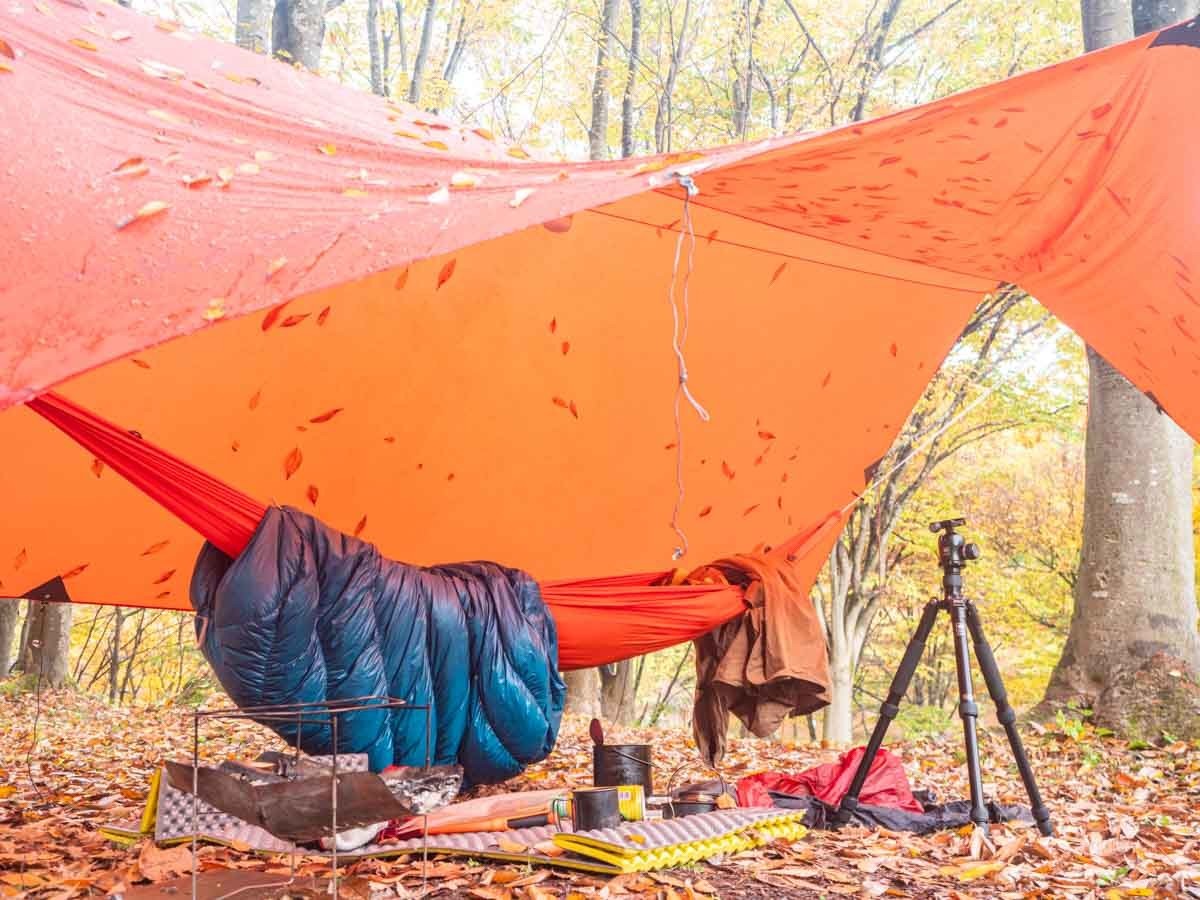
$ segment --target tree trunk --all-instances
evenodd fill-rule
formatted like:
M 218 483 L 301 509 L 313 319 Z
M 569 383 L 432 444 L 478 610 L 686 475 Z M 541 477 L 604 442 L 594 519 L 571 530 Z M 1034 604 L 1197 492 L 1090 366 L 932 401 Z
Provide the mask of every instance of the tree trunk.
M 617 724 L 628 724 L 635 718 L 635 690 L 634 666 L 632 660 L 623 660 L 599 669 L 601 688 L 600 696 L 601 714 L 605 721 Z
M 1118 677 L 1138 668 L 1161 650 L 1200 670 L 1200 641 L 1197 637 L 1191 486 L 1193 450 L 1192 440 L 1098 354 L 1089 348 L 1089 402 L 1085 457 L 1085 497 L 1082 554 L 1075 592 L 1075 605 L 1067 642 L 1047 688 L 1046 699 L 1052 703 L 1072 701 L 1094 708 L 1102 692 Z
M 366 19 L 370 72 L 370 80 L 372 92 L 381 96 L 386 95 L 384 76 L 384 64 L 379 21 L 379 0 L 368 0 Z
M 575 670 L 563 673 L 567 689 L 565 710 L 568 714 L 592 717 L 600 715 L 600 686 L 598 670 L 593 668 Z
M 1134 32 L 1138 35 L 1163 28 L 1194 17 L 1200 14 L 1200 2 L 1196 0 L 1132 0 L 1132 16 Z
M 291 63 L 300 65 L 314 72 L 319 70 L 325 27 L 325 0 L 275 0 L 272 34 L 273 51 L 275 56 Z
M 848 744 L 852 740 L 853 726 L 852 720 L 853 704 L 853 668 L 848 648 L 838 647 L 830 650 L 830 702 L 823 715 L 823 739 L 834 745 Z
M 20 658 L 20 667 L 22 671 L 33 674 L 40 673 L 43 683 L 52 688 L 62 688 L 69 683 L 70 632 L 73 615 L 73 605 L 67 602 L 53 603 L 30 601 L 24 642 Z
M 403 0 L 396 0 L 395 4 L 397 43 L 399 55 L 400 74 L 407 76 L 409 67 L 406 37 L 405 33 Z
M 113 629 L 110 638 L 108 668 L 108 696 L 109 702 L 115 704 L 118 699 L 119 684 L 120 650 L 123 623 L 126 613 L 117 607 L 114 611 Z
M 238 0 L 236 16 L 236 34 L 235 38 L 237 46 L 261 54 L 267 54 L 270 49 L 272 7 L 270 0 Z
M 655 117 L 655 147 L 657 154 L 670 150 L 672 131 L 673 105 L 673 94 L 677 78 L 688 48 L 686 41 L 691 9 L 691 0 L 684 0 L 684 7 L 678 35 L 672 34 L 672 44 L 670 48 L 670 58 L 667 75 L 658 99 Z
M 588 131 L 589 143 L 589 159 L 594 160 L 606 159 L 608 148 L 607 143 L 610 61 L 615 49 L 615 29 L 620 0 L 604 0 L 597 39 L 597 52 L 592 91 L 591 123 Z
M 0 600 L 0 679 L 7 677 L 14 662 L 13 649 L 20 606 L 20 600 Z
M 642 9 L 640 0 L 629 0 L 631 15 L 631 34 L 628 52 L 628 68 L 622 103 L 622 123 L 621 152 L 623 159 L 633 156 L 635 151 L 634 138 L 635 121 L 634 92 L 636 80 L 636 73 L 640 57 L 641 19 Z
M 424 73 L 427 66 L 432 43 L 437 5 L 437 0 L 427 0 L 422 26 L 421 36 L 413 66 L 412 75 L 409 86 L 408 101 L 413 104 L 419 104 Z
M 1085 500 L 1082 548 L 1072 619 L 1066 645 L 1047 687 L 1044 709 L 1070 700 L 1096 709 L 1096 713 L 1119 720 L 1119 710 L 1106 710 L 1099 701 L 1105 690 L 1162 651 L 1200 669 L 1200 640 L 1197 635 L 1191 486 L 1194 445 L 1187 435 L 1095 351 L 1089 348 L 1089 403 L 1085 450 Z M 1125 0 L 1081 0 L 1085 49 L 1091 51 L 1133 37 L 1135 17 L 1139 34 L 1197 13 L 1196 0 Z M 1136 705 L 1139 699 L 1123 691 L 1108 695 Z

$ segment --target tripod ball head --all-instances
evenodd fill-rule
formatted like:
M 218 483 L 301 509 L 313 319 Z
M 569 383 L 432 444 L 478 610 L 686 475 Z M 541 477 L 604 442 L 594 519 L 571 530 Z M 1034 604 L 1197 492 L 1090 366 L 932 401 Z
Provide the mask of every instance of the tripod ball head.
M 967 561 L 977 560 L 981 555 L 978 546 L 973 543 L 967 543 L 964 537 L 955 530 L 967 524 L 964 517 L 931 522 L 929 528 L 932 533 L 943 532 L 938 539 L 939 563 L 947 574 L 961 570 Z

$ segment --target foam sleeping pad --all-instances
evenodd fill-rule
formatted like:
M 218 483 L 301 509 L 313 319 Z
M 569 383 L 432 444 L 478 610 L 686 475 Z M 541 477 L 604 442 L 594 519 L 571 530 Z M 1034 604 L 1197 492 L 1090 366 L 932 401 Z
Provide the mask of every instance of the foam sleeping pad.
M 423 568 L 384 559 L 373 545 L 333 530 L 308 514 L 289 507 L 270 507 L 246 549 L 234 560 L 207 542 L 201 550 L 190 585 L 200 646 L 221 684 L 239 707 L 332 701 L 383 695 L 430 707 L 430 751 L 434 765 L 461 764 L 469 784 L 494 783 L 512 777 L 552 751 L 561 718 L 566 687 L 558 673 L 556 630 L 530 575 L 486 561 Z M 338 752 L 367 753 L 372 771 L 392 765 L 423 765 L 426 751 L 426 719 L 420 710 L 372 709 L 339 715 Z M 333 749 L 328 718 L 303 722 L 261 721 L 284 739 L 308 753 L 323 754 Z

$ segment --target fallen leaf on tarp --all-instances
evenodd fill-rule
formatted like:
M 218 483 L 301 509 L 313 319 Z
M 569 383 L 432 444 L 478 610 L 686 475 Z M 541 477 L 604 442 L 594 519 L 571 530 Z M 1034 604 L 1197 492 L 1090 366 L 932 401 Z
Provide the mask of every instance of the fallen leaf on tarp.
M 509 206 L 515 208 L 521 206 L 535 191 L 531 188 L 523 188 L 515 190 L 513 198 L 509 202 Z
M 120 164 L 111 171 L 113 175 L 119 177 L 135 177 L 148 173 L 149 169 L 143 157 L 131 157 Z
M 528 852 L 528 846 L 515 842 L 505 838 L 498 839 L 498 846 L 501 851 L 507 853 L 520 854 L 524 854 Z
M 190 848 L 183 846 L 160 850 L 150 841 L 143 845 L 137 861 L 138 870 L 143 878 L 153 883 L 168 880 L 192 871 L 192 857 Z
M 170 204 L 163 201 L 150 201 L 137 210 L 134 214 L 124 217 L 117 222 L 116 226 L 119 230 L 127 227 L 132 223 L 159 215 L 163 213 L 170 208 Z

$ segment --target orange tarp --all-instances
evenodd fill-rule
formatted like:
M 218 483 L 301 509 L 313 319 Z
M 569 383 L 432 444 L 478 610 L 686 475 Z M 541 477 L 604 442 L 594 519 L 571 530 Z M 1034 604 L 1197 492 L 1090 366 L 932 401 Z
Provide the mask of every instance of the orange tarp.
M 1192 158 L 1200 127 L 1191 112 L 1200 66 L 1195 27 L 1182 27 L 860 126 L 657 160 L 575 165 L 530 161 L 521 149 L 104 4 L 49 2 L 0 8 L 0 408 L 0 595 L 17 596 L 58 575 L 74 600 L 183 608 L 199 536 L 21 404 L 52 387 L 260 501 L 295 504 L 411 563 L 493 557 L 548 581 L 672 566 L 677 366 L 668 293 L 684 200 L 672 172 L 691 174 L 701 191 L 691 203 L 696 239 L 686 358 L 692 391 L 712 415 L 705 423 L 683 405 L 685 567 L 807 530 L 855 498 L 978 301 L 1000 282 L 1019 282 L 1114 362 L 1195 435 L 1200 429 L 1198 382 L 1200 178 Z M 836 529 L 809 543 L 814 572 Z

